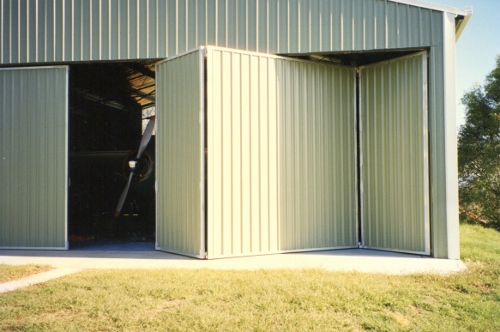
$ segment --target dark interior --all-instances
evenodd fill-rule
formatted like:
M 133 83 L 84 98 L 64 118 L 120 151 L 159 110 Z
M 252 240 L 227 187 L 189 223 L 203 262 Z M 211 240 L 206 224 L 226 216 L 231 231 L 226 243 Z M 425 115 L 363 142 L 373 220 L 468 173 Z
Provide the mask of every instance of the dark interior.
M 399 50 L 369 51 L 356 51 L 340 52 L 324 54 L 320 53 L 316 54 L 298 55 L 288 54 L 305 60 L 320 61 L 341 65 L 350 66 L 362 66 L 384 61 L 416 53 L 425 49 L 397 49 Z
M 155 151 L 154 135 L 152 136 L 146 149 L 139 160 L 125 201 L 119 215 L 115 218 L 115 209 L 129 178 L 130 170 L 128 161 L 135 159 L 143 133 L 143 120 L 147 123 L 149 115 L 154 115 L 155 97 L 155 81 L 154 62 L 132 62 L 89 64 L 78 64 L 70 66 L 69 91 L 69 170 L 68 235 L 72 249 L 97 241 L 153 242 L 155 238 L 155 175 L 154 171 Z

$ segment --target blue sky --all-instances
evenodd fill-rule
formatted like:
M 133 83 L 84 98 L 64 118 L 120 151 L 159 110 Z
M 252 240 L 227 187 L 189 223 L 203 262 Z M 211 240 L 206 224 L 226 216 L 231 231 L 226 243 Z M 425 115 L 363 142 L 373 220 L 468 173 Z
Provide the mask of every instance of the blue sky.
M 464 123 L 464 107 L 461 105 L 460 100 L 466 91 L 470 90 L 476 84 L 483 84 L 487 75 L 494 69 L 496 55 L 500 53 L 500 0 L 425 0 L 426 2 L 445 5 L 462 9 L 467 6 L 473 6 L 473 15 L 462 34 L 456 45 L 457 56 L 456 59 L 456 82 L 457 104 L 457 127 Z

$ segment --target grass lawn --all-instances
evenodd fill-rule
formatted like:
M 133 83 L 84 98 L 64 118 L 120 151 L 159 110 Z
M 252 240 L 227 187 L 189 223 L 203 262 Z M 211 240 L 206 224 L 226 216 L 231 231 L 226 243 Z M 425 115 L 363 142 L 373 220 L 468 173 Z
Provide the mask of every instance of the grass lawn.
M 383 331 L 500 331 L 500 232 L 464 224 L 461 228 L 462 244 L 462 257 L 469 269 L 459 274 L 447 276 L 431 275 L 389 276 L 381 274 L 330 272 L 319 270 L 297 270 L 223 271 L 175 269 L 151 270 L 89 270 L 26 289 L 0 295 L 0 331 L 140 331 L 144 330 L 201 331 L 301 331 L 305 330 L 352 331 L 370 330 Z
M 39 273 L 53 269 L 52 267 L 44 265 L 23 265 L 17 266 L 2 264 L 0 264 L 0 283 L 2 283 L 28 276 L 30 275 Z

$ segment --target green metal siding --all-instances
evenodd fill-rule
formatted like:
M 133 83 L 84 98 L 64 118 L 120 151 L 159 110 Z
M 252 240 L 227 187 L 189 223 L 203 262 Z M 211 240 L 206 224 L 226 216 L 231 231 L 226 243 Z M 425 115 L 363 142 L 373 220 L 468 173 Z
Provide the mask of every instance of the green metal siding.
M 208 258 L 314 249 L 357 246 L 356 213 L 354 71 L 350 68 L 343 68 L 253 53 L 208 48 L 207 59 L 208 214 Z
M 7 64 L 157 58 L 171 57 L 203 45 L 209 45 L 276 54 L 310 53 L 423 47 L 442 44 L 443 36 L 434 32 L 442 26 L 442 11 L 382 0 L 153 0 L 47 0 L 43 1 L 25 0 L 2 0 L 0 4 L 0 64 Z
M 429 215 L 429 195 L 427 119 L 427 53 L 368 66 L 360 69 L 360 78 L 361 192 L 363 243 L 367 247 L 430 254 Z
M 67 249 L 67 209 L 66 205 L 68 172 L 67 171 L 67 109 L 68 71 L 67 67 L 49 67 L 45 68 L 0 69 L 0 248 L 24 248 Z
M 400 48 L 425 48 L 429 50 L 429 95 L 430 195 L 433 257 L 449 257 L 448 239 L 450 228 L 456 228 L 456 214 L 449 211 L 450 202 L 456 200 L 456 190 L 450 184 L 447 168 L 454 165 L 445 159 L 454 143 L 446 135 L 450 122 L 445 120 L 454 117 L 455 106 L 445 102 L 445 92 L 453 89 L 445 78 L 446 66 L 454 56 L 444 49 L 454 47 L 455 11 L 432 5 L 414 5 L 382 0 L 269 0 L 114 0 L 1 0 L 0 5 L 0 65 L 43 63 L 61 63 L 79 61 L 146 59 L 171 57 L 201 45 L 212 45 L 278 54 L 327 53 L 347 51 L 392 50 Z
M 203 258 L 205 254 L 204 177 L 204 144 L 203 125 L 204 121 L 203 52 L 197 51 L 173 59 L 157 65 L 156 70 L 156 85 L 157 89 L 156 114 L 156 176 L 157 186 L 156 205 L 157 209 L 156 218 L 157 249 Z

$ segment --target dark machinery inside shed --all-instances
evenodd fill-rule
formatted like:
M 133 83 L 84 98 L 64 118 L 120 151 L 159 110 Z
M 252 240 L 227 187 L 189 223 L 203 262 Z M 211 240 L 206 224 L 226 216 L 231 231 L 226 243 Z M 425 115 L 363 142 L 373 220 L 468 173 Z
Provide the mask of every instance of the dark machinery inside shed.
M 69 107 L 69 171 L 68 234 L 71 247 L 78 248 L 94 241 L 131 241 L 152 242 L 155 237 L 155 177 L 154 173 L 155 143 L 153 132 L 154 126 L 155 82 L 154 63 L 149 61 L 91 64 L 78 64 L 70 66 Z

